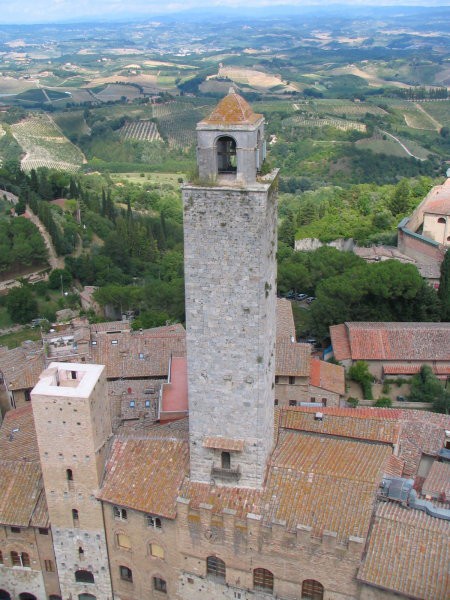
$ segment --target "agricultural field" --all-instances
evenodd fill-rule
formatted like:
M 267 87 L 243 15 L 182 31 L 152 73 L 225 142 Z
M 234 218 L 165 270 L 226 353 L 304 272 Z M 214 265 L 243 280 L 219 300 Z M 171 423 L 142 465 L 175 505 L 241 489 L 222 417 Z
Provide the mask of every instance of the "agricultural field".
M 137 98 L 142 96 L 141 92 L 137 87 L 121 84 L 109 84 L 100 92 L 95 94 L 96 98 L 103 102 L 113 101 L 117 101 L 125 98 L 129 101 L 135 100 Z
M 121 128 L 120 133 L 123 139 L 127 140 L 150 141 L 148 142 L 157 141 L 161 141 L 161 137 L 154 122 L 147 120 L 139 120 L 141 121 L 129 122 L 127 123 Z
M 409 106 L 403 109 L 403 115 L 407 126 L 413 129 L 428 130 L 436 130 L 436 124 L 435 120 L 428 115 L 423 109 L 422 111 L 421 105 L 415 105 L 410 102 Z
M 307 101 L 306 105 L 308 110 L 314 109 L 316 112 L 355 118 L 364 117 L 367 113 L 375 115 L 384 115 L 388 114 L 385 110 L 373 104 L 365 102 L 353 102 L 348 100 L 332 99 L 328 99 L 326 100 L 321 100 Z M 294 108 L 297 110 L 302 110 L 305 104 L 294 104 Z
M 389 136 L 377 134 L 372 137 L 356 141 L 356 147 L 370 150 L 378 154 L 384 154 L 401 158 L 406 158 L 410 156 L 402 146 L 401 144 Z M 405 147 L 417 158 L 423 160 L 427 159 L 430 153 L 429 151 L 410 139 L 403 139 L 398 136 L 396 136 Z
M 423 110 L 425 111 L 435 119 L 443 126 L 450 127 L 450 100 L 445 101 L 438 101 L 422 103 Z
M 225 77 L 239 84 L 247 85 L 256 89 L 271 90 L 275 88 L 279 91 L 297 91 L 298 88 L 282 80 L 279 76 L 266 72 L 257 70 L 242 68 L 231 66 L 226 66 L 224 67 L 220 67 L 217 75 L 209 76 L 208 79 L 213 79 L 217 77 Z
M 186 180 L 186 173 L 160 173 L 154 172 L 152 173 L 112 173 L 110 176 L 113 181 L 117 183 L 123 182 L 136 184 L 146 187 L 153 184 L 158 186 L 162 185 L 169 186 L 179 190 L 181 184 L 180 179 Z
M 198 107 L 188 102 L 172 102 L 165 104 L 156 104 L 152 106 L 152 116 L 157 119 L 157 124 L 162 138 L 166 140 L 170 148 L 186 149 L 192 146 L 196 140 L 195 126 L 209 111 L 212 105 L 208 104 Z
M 283 127 L 316 127 L 320 128 L 328 126 L 344 131 L 355 130 L 364 133 L 366 132 L 366 125 L 360 122 L 330 117 L 321 118 L 310 115 L 295 115 L 288 118 L 283 121 Z
M 83 135 L 89 135 L 91 131 L 84 118 L 83 111 L 77 110 L 79 111 L 71 110 L 73 111 L 62 112 L 58 112 L 53 115 L 53 118 L 58 127 L 63 131 L 64 135 L 69 136 L 82 134 Z
M 23 150 L 25 154 L 21 161 L 21 167 L 26 172 L 41 167 L 45 167 L 72 172 L 77 171 L 85 159 L 81 151 L 64 136 L 51 117 L 45 114 L 35 114 L 11 126 L 11 131 L 14 137 Z

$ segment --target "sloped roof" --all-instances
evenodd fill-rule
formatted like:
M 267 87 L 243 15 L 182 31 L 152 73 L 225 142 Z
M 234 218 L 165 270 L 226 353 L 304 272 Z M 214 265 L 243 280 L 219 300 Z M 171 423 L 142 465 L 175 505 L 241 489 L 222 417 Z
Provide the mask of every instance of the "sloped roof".
M 388 444 L 395 444 L 398 440 L 400 427 L 394 413 L 390 416 L 390 412 L 377 419 L 376 413 L 372 414 L 358 409 L 349 409 L 347 415 L 345 409 L 334 408 L 321 408 L 320 412 L 323 416 L 322 421 L 315 418 L 318 409 L 307 407 L 290 407 L 281 411 L 281 427 L 288 429 L 347 438 L 380 442 Z
M 345 395 L 345 370 L 342 366 L 316 359 L 311 360 L 310 385 L 341 395 Z
M 281 298 L 277 298 L 276 307 L 276 338 L 285 338 L 289 340 L 293 337 L 295 339 L 296 332 L 295 331 L 295 325 L 293 316 L 292 305 L 287 299 Z
M 6 460 L 0 460 L 0 523 L 4 525 L 12 525 L 24 527 L 29 526 L 34 511 L 41 494 L 43 488 L 40 464 L 36 462 L 25 462 Z
M 0 458 L 4 460 L 11 460 L 39 462 L 39 453 L 33 416 L 31 403 L 19 408 L 8 411 L 5 415 L 0 431 Z
M 424 361 L 450 361 L 450 323 L 400 322 L 347 322 L 343 325 L 331 326 L 330 331 L 331 339 L 336 359 L 341 360 L 348 358 L 355 360 Z
M 310 344 L 304 344 L 293 342 L 287 339 L 279 338 L 276 343 L 275 358 L 276 358 L 275 371 L 276 375 L 283 376 L 308 376 L 310 372 L 311 352 L 311 348 Z
M 176 518 L 176 500 L 181 483 L 188 472 L 188 444 L 182 440 L 158 438 L 141 439 L 136 439 L 121 437 L 115 439 L 109 459 L 107 463 L 104 482 L 98 498 L 106 502 L 148 513 L 159 515 L 168 518 Z
M 443 185 L 433 187 L 427 196 L 422 206 L 424 214 L 435 214 L 439 215 L 450 216 L 450 178 L 445 181 Z
M 450 562 L 450 522 L 432 517 L 421 511 L 403 508 L 396 504 L 389 502 L 380 504 L 377 511 L 367 550 L 367 555 L 357 577 L 360 581 L 397 592 L 408 597 L 426 600 L 448 600 L 450 587 L 450 582 L 448 566 Z
M 438 498 L 443 494 L 448 501 L 450 501 L 450 464 L 446 462 L 440 462 L 434 461 L 430 471 L 427 476 L 422 488 L 422 493 L 431 495 Z
M 263 115 L 254 113 L 252 108 L 243 97 L 236 93 L 233 87 L 227 96 L 222 99 L 213 110 L 209 116 L 201 121 L 200 125 L 204 124 L 209 125 L 223 125 L 227 126 L 238 125 L 255 124 Z
M 5 382 L 9 390 L 31 389 L 37 382 L 40 374 L 45 369 L 44 360 L 44 355 L 42 345 L 32 342 L 10 350 L 2 347 L 0 354 L 0 371 L 3 372 Z

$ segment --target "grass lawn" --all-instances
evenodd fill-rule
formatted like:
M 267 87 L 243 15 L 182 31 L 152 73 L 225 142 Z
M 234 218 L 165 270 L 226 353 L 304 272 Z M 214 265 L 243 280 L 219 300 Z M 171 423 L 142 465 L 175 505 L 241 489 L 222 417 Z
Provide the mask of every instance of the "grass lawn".
M 21 345 L 21 343 L 27 340 L 37 340 L 41 339 L 41 332 L 39 328 L 32 328 L 27 326 L 22 329 L 11 333 L 0 336 L 0 345 L 6 346 L 10 349 L 15 348 Z

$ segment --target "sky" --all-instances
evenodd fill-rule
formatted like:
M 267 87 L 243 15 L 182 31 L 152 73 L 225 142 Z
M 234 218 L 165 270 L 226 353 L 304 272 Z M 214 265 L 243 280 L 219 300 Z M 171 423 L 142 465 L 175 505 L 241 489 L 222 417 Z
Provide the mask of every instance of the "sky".
M 9 0 L 0 0 L 0 24 L 50 23 L 92 19 L 112 20 L 117 19 L 125 20 L 129 17 L 134 17 L 150 18 L 169 13 L 175 13 L 191 9 L 221 7 L 239 8 L 243 6 L 247 8 L 269 7 L 273 8 L 283 5 L 301 6 L 312 5 L 328 6 L 331 0 L 246 0 L 243 4 L 243 0 L 175 0 L 166 2 L 159 0 Z M 335 0 L 335 4 L 350 4 L 356 6 L 398 5 L 409 6 L 450 6 L 450 0 Z

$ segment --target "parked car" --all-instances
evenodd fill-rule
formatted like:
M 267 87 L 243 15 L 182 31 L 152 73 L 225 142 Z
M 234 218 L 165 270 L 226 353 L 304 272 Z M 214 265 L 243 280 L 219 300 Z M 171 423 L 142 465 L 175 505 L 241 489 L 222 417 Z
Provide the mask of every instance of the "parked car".
M 309 305 L 310 304 L 315 300 L 316 300 L 316 297 L 307 297 L 306 301 Z
M 287 299 L 295 299 L 296 294 L 295 293 L 295 292 L 291 290 L 292 291 L 287 292 L 284 297 Z
M 308 297 L 307 294 L 302 293 L 298 293 L 297 295 L 296 293 L 296 300 L 301 301 L 305 300 Z

